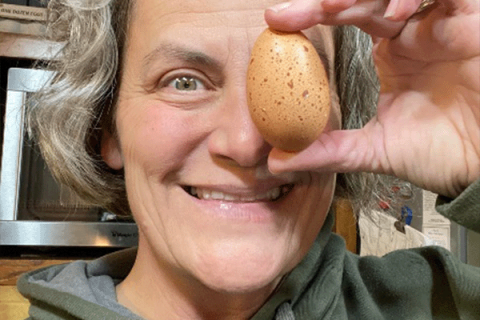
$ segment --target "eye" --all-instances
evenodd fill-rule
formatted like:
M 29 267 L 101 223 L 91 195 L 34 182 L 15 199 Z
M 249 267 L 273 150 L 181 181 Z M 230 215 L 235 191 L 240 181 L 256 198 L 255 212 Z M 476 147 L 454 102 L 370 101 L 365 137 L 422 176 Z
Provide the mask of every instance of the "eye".
M 160 76 L 160 80 L 155 82 L 151 92 L 155 94 L 157 97 L 165 102 L 184 106 L 187 104 L 190 106 L 194 106 L 207 101 L 211 101 L 218 93 L 218 86 L 215 85 L 205 73 L 194 69 L 182 68 L 176 68 Z
M 177 77 L 171 81 L 168 85 L 179 91 L 194 91 L 198 89 L 205 89 L 205 87 L 203 83 L 198 79 L 194 77 L 184 76 L 180 77 Z

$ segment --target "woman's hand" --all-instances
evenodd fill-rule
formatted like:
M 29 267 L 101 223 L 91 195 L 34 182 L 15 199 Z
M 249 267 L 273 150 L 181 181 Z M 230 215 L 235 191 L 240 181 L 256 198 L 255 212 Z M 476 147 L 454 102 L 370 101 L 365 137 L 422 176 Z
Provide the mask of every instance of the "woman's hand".
M 353 24 L 374 36 L 374 58 L 381 85 L 377 116 L 360 130 L 341 130 L 324 133 L 308 148 L 297 154 L 287 154 L 275 149 L 271 152 L 269 160 L 270 171 L 277 172 L 295 170 L 335 171 L 342 172 L 365 171 L 395 175 L 421 187 L 446 196 L 454 197 L 480 177 L 480 4 L 478 0 L 438 0 L 421 13 L 416 13 L 421 0 L 353 0 L 294 0 L 289 7 L 278 10 L 267 10 L 265 16 L 268 24 L 275 29 L 290 31 L 304 29 L 319 23 L 335 25 Z

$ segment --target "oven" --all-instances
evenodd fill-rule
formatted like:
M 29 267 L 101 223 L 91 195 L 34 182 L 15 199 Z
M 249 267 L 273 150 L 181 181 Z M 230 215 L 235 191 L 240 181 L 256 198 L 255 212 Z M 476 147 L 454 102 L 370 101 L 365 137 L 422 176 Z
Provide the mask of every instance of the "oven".
M 0 87 L 6 94 L 6 100 L 0 103 L 4 113 L 2 126 L 3 134 L 0 174 L 0 246 L 59 247 L 103 247 L 118 248 L 134 246 L 138 243 L 138 230 L 135 222 L 122 219 L 103 209 L 85 204 L 70 190 L 56 183 L 42 158 L 36 145 L 28 139 L 24 125 L 25 103 L 27 103 L 29 94 L 38 90 L 51 79 L 53 73 L 44 70 L 25 68 L 9 68 L 6 83 Z

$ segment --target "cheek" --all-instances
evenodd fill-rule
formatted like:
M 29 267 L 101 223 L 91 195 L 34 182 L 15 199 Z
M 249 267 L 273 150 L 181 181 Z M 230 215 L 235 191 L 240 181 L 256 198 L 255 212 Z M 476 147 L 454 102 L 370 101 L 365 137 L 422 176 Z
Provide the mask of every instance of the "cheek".
M 294 225 L 293 236 L 288 238 L 287 248 L 293 251 L 289 252 L 293 257 L 287 266 L 286 271 L 294 268 L 304 257 L 317 237 L 324 224 L 330 208 L 334 192 L 336 178 L 336 174 L 314 174 L 313 179 L 308 191 L 307 197 L 303 199 L 299 199 L 302 203 L 301 207 L 304 214 L 298 218 Z M 328 228 L 331 226 L 325 226 Z
M 195 146 L 199 139 L 201 128 L 198 128 L 199 123 L 195 124 L 189 115 L 176 112 L 176 110 L 160 104 L 131 104 L 120 110 L 117 116 L 117 125 L 126 169 L 134 163 L 144 165 L 146 170 L 151 171 L 157 171 L 163 168 L 178 165 Z

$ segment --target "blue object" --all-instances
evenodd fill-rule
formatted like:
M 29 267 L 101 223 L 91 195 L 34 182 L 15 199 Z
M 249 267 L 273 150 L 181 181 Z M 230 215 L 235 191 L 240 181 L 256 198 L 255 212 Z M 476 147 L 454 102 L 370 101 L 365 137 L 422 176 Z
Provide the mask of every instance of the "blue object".
M 407 225 L 411 225 L 411 222 L 413 217 L 413 213 L 411 209 L 407 206 L 403 206 L 401 209 L 401 213 L 402 219 Z

